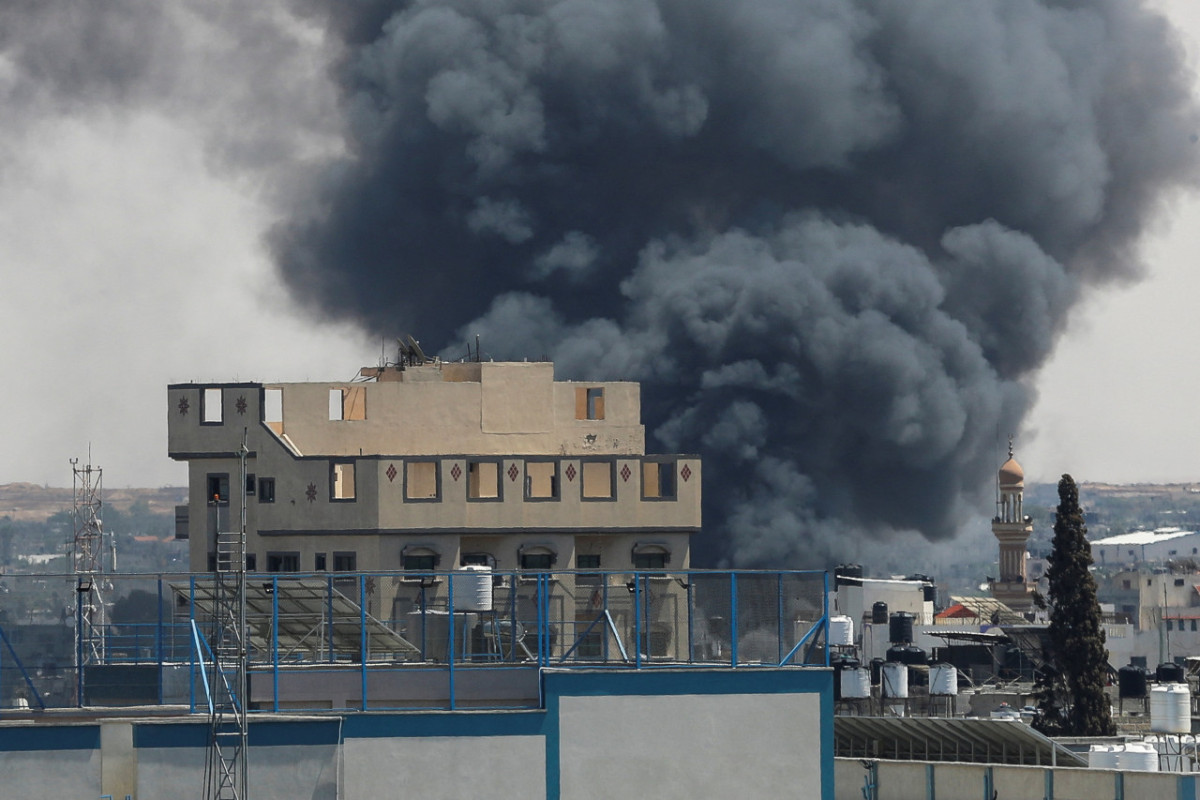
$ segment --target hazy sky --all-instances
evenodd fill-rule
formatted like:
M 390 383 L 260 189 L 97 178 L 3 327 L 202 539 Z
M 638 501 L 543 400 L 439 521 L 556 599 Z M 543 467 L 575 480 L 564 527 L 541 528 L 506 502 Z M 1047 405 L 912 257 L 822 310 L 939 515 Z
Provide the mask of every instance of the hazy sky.
M 234 9 L 234 4 L 166 0 L 160 4 L 114 3 L 120 13 L 95 19 L 88 3 L 63 1 L 21 15 L 16 34 L 4 39 L 5 12 L 0 11 L 0 97 L 11 112 L 0 115 L 0 370 L 0 480 L 71 485 L 69 458 L 92 456 L 110 486 L 181 485 L 186 469 L 166 458 L 166 384 L 191 380 L 341 380 L 378 359 L 382 343 L 346 325 L 320 323 L 287 300 L 261 241 L 278 199 L 295 191 L 287 170 L 340 148 L 342 129 L 317 29 L 293 20 L 282 26 L 268 2 L 255 18 L 238 21 L 242 41 L 229 41 L 229 26 L 197 9 Z M 1188 353 L 1200 338 L 1200 316 L 1191 307 L 1200 279 L 1193 265 L 1200 239 L 1200 200 L 1181 197 L 1144 248 L 1147 277 L 1135 286 L 1104 289 L 1074 309 L 1066 336 L 1036 382 L 1041 398 L 1017 439 L 1018 456 L 1034 480 L 1051 480 L 1064 471 L 1094 481 L 1200 480 L 1200 421 L 1190 395 L 1198 383 Z M 1193 62 L 1200 53 L 1200 13 L 1191 0 L 1158 3 L 1185 31 Z M 120 46 L 123 59 L 106 59 L 112 46 Z M 16 39 L 28 50 L 18 58 Z

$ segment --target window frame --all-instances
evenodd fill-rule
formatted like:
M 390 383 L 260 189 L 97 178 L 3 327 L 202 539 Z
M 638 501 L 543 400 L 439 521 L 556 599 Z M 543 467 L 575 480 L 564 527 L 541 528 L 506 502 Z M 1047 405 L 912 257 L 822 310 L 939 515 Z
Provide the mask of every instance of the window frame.
M 329 501 L 336 503 L 354 503 L 357 499 L 357 468 L 355 459 L 332 459 L 329 463 Z M 339 495 L 337 475 L 339 467 L 343 467 L 350 467 L 350 477 L 352 485 L 353 493 L 348 496 Z
M 404 503 L 421 503 L 440 502 L 442 498 L 441 461 L 436 459 L 417 458 L 403 460 L 403 477 L 402 498 Z M 409 471 L 410 466 L 432 464 L 434 487 L 434 496 L 422 497 L 415 497 L 410 495 L 409 490 L 411 479 Z
M 557 459 L 527 459 L 524 463 L 525 484 L 524 489 L 524 500 L 531 502 L 556 502 L 560 500 L 562 495 L 561 476 L 561 465 Z M 551 494 L 545 496 L 532 494 L 533 480 L 529 470 L 532 465 L 550 465 L 551 473 L 549 477 L 551 488 Z
M 276 486 L 274 477 L 261 477 L 257 479 L 258 487 L 258 502 L 265 504 L 274 503 L 276 498 Z
M 466 480 L 466 498 L 468 502 L 503 502 L 504 494 L 503 475 L 504 477 L 503 462 L 502 458 L 473 458 L 466 460 L 465 476 Z M 472 468 L 485 466 L 490 465 L 495 469 L 495 495 L 472 495 Z M 483 475 L 481 471 L 479 477 L 481 487 Z
M 667 502 L 678 501 L 678 459 L 659 459 L 646 459 L 641 462 L 640 488 L 641 492 L 641 500 L 653 502 Z M 648 468 L 657 472 L 658 493 L 653 495 L 647 494 L 647 482 L 646 477 Z M 669 494 L 662 493 L 663 475 L 669 475 Z
M 334 551 L 332 561 L 332 572 L 349 573 L 357 572 L 357 551 Z
M 215 503 L 221 506 L 228 506 L 230 502 L 229 494 L 231 490 L 230 481 L 230 476 L 228 472 L 222 473 L 206 473 L 206 504 L 211 506 Z M 217 491 L 213 493 L 213 484 L 214 478 L 217 482 Z M 212 500 L 215 493 L 217 500 Z
M 580 482 L 579 486 L 580 498 L 582 502 L 615 502 L 617 498 L 616 459 L 598 459 L 596 460 L 580 460 L 579 475 Z M 587 491 L 588 478 L 587 480 L 588 466 L 606 465 L 609 473 L 609 494 L 602 496 L 588 496 Z
M 200 424 L 204 426 L 220 426 L 224 424 L 223 419 L 224 387 L 201 387 L 200 392 L 201 419 Z M 209 394 L 215 392 L 215 405 Z M 211 411 L 215 408 L 215 416 Z
M 267 565 L 267 573 L 294 573 L 300 571 L 300 555 L 299 551 L 268 551 L 266 555 Z M 293 565 L 293 569 L 281 568 L 290 564 Z

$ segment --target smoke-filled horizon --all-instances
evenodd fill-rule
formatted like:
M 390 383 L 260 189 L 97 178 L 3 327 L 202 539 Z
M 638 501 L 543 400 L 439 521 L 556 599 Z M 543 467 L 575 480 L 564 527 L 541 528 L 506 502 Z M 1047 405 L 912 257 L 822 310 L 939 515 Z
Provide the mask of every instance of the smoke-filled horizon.
M 1033 399 L 1031 377 L 1051 351 L 1071 308 L 1088 285 L 1137 277 L 1133 247 L 1169 189 L 1196 183 L 1197 123 L 1181 46 L 1164 20 L 1130 2 L 846 2 L 646 0 L 488 1 L 375 3 L 368 14 L 338 4 L 329 23 L 344 47 L 337 78 L 350 135 L 349 157 L 316 174 L 314 204 L 278 225 L 271 238 L 282 275 L 320 313 L 352 318 L 382 335 L 411 329 L 427 346 L 457 358 L 478 333 L 487 357 L 551 357 L 560 377 L 640 380 L 651 446 L 705 457 L 705 527 L 697 561 L 745 566 L 813 566 L 856 554 L 870 541 L 913 529 L 934 540 L 952 536 L 965 517 L 988 510 L 994 472 Z
M 1034 398 L 1034 381 L 1078 301 L 1094 287 L 1137 279 L 1136 245 L 1172 196 L 1197 185 L 1198 114 L 1182 46 L 1168 22 L 1135 0 L 907 0 L 361 0 L 17 2 L 0 7 L 0 188 L 8 213 L 28 207 L 22 187 L 46 186 L 44 221 L 12 223 L 6 258 L 35 266 L 5 278 L 14 332 L 42 292 L 65 296 L 46 272 L 95 281 L 96 292 L 148 292 L 122 319 L 129 331 L 118 348 L 145 346 L 142 358 L 176 359 L 185 299 L 212 316 L 236 313 L 239 326 L 263 325 L 216 347 L 199 333 L 185 372 L 260 369 L 250 350 L 288 339 L 266 321 L 284 304 L 241 266 L 190 267 L 233 233 L 202 234 L 235 188 L 249 238 L 273 222 L 266 240 L 280 277 L 313 317 L 384 337 L 411 331 L 428 350 L 457 358 L 479 334 L 486 358 L 554 358 L 560 378 L 640 380 L 649 450 L 702 454 L 705 466 L 705 531 L 696 546 L 696 565 L 808 567 L 867 555 L 880 541 L 943 540 L 991 506 L 994 475 Z M 49 225 L 82 188 L 101 187 L 103 214 L 85 231 Z M 132 324 L 153 309 L 168 309 L 143 336 Z M 122 157 L 89 170 L 91 152 Z M 197 176 L 216 178 L 200 205 Z M 146 249 L 118 243 L 136 228 Z M 221 298 L 233 291 L 244 303 L 234 313 Z M 1080 386 L 1079 403 L 1104 386 Z

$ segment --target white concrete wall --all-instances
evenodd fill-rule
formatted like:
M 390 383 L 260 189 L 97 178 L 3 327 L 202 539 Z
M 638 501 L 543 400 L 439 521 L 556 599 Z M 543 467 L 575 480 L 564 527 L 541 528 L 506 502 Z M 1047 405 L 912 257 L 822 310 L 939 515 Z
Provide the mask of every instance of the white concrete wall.
M 343 797 L 347 800 L 376 800 L 393 797 L 412 797 L 424 800 L 461 800 L 465 798 L 517 798 L 535 800 L 546 797 L 545 762 L 545 739 L 540 736 L 449 736 L 363 739 L 348 740 L 344 746 L 346 780 Z

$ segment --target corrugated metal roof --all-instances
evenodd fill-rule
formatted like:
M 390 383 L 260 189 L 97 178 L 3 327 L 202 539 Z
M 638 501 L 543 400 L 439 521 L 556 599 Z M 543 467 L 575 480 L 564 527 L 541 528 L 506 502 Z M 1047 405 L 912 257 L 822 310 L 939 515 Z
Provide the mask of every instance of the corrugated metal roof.
M 834 716 L 835 757 L 960 762 L 996 764 L 1087 767 L 1086 757 L 1072 752 L 1020 721 L 971 718 Z

